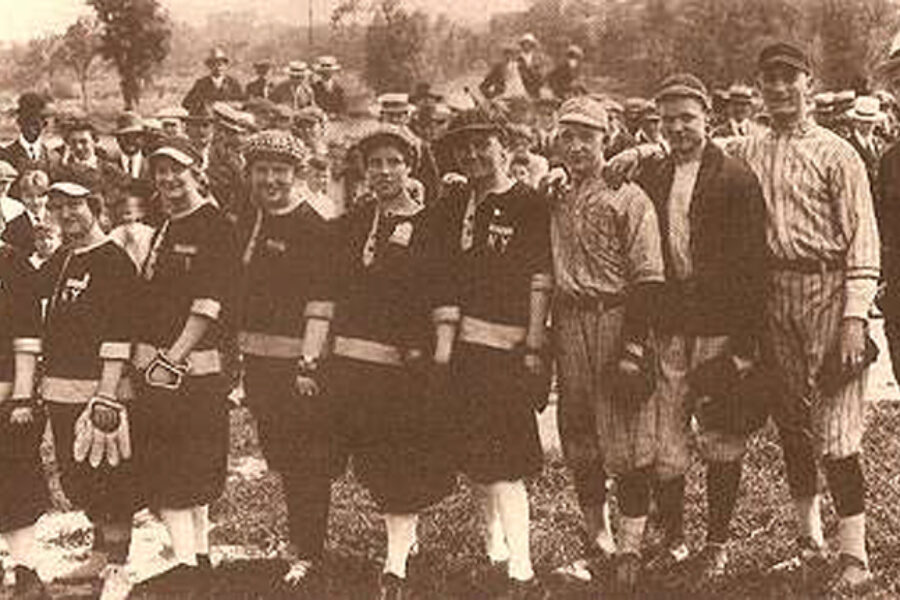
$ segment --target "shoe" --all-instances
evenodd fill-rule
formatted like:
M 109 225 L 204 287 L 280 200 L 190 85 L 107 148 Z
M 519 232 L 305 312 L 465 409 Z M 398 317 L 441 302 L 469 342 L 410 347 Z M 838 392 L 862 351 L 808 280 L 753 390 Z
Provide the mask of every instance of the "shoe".
M 126 600 L 129 596 L 134 586 L 130 575 L 125 566 L 121 565 L 109 564 L 100 576 L 103 581 L 102 589 L 98 600 Z
M 511 578 L 508 579 L 505 593 L 499 597 L 503 600 L 544 600 L 549 597 L 547 591 L 539 580 L 533 576 L 529 580 L 523 581 Z
M 804 586 L 808 589 L 821 584 L 826 580 L 828 572 L 829 562 L 829 556 L 826 544 L 819 544 L 811 538 L 807 536 L 802 536 L 796 541 L 799 548 L 798 557 L 802 581 Z
M 729 560 L 729 556 L 725 544 L 709 542 L 706 546 L 701 554 L 700 558 L 702 578 L 706 581 L 714 581 L 722 579 L 727 573 Z
M 638 554 L 630 552 L 619 555 L 616 560 L 614 575 L 613 586 L 616 593 L 624 597 L 632 597 L 636 595 L 638 581 L 640 577 L 641 569 L 641 560 Z
M 379 579 L 378 589 L 374 600 L 406 600 L 408 597 L 406 580 L 393 573 L 386 572 L 381 575 Z
M 171 595 L 175 596 L 182 595 L 190 596 L 198 589 L 197 567 L 185 564 L 179 564 L 140 583 L 133 589 L 137 593 L 151 595 Z
M 841 596 L 852 596 L 864 594 L 872 589 L 874 578 L 867 564 L 859 558 L 842 552 L 838 557 L 839 571 L 836 577 L 829 587 L 834 594 Z
M 690 556 L 690 551 L 687 545 L 683 540 L 680 539 L 664 545 L 647 565 L 648 569 L 665 573 L 684 565 Z
M 50 596 L 43 582 L 35 571 L 23 566 L 19 565 L 14 567 L 15 581 L 12 598 L 16 600 L 50 600 Z

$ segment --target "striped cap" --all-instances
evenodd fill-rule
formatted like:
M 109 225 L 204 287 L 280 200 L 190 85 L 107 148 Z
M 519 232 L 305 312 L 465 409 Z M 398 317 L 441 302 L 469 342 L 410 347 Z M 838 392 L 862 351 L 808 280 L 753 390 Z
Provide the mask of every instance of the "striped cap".
M 559 115 L 558 122 L 561 124 L 578 124 L 587 126 L 596 129 L 608 130 L 609 126 L 609 116 L 608 111 L 602 102 L 590 97 L 582 96 L 570 99 L 563 103 L 559 110 Z

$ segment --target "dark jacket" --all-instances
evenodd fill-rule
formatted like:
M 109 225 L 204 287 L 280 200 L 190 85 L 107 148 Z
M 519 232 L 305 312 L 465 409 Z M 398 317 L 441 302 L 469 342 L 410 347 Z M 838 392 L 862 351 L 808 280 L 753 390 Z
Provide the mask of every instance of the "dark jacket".
M 882 270 L 887 284 L 885 295 L 880 304 L 887 317 L 896 319 L 900 314 L 900 143 L 895 143 L 882 156 L 879 165 L 877 183 L 875 187 L 874 204 L 882 245 Z
M 883 142 L 877 135 L 873 135 L 874 150 L 864 146 L 862 142 L 858 139 L 856 135 L 851 134 L 847 139 L 850 144 L 857 150 L 865 165 L 874 196 L 877 192 L 878 171 L 881 157 L 884 153 L 884 146 Z
M 547 77 L 547 84 L 557 98 L 564 100 L 579 94 L 583 86 L 581 78 L 580 70 L 572 69 L 568 63 L 562 63 L 553 69 Z
M 524 88 L 531 97 L 538 97 L 544 79 L 541 60 L 537 56 L 530 67 L 521 56 L 516 59 Z M 486 98 L 493 98 L 501 96 L 506 92 L 506 73 L 507 63 L 503 61 L 494 65 L 478 88 Z
M 701 335 L 731 335 L 738 344 L 752 344 L 760 328 L 763 309 L 766 263 L 765 208 L 762 191 L 757 178 L 743 162 L 727 156 L 714 144 L 708 141 L 702 155 L 689 213 L 693 275 L 688 281 L 678 281 L 672 271 L 669 241 L 669 199 L 674 177 L 675 165 L 672 157 L 643 163 L 638 182 L 651 198 L 657 211 L 666 269 L 666 278 L 657 326 L 664 331 Z
M 332 83 L 331 89 L 327 89 L 322 81 L 315 81 L 312 85 L 315 103 L 328 114 L 343 114 L 346 110 L 346 103 L 344 89 L 336 82 Z
M 274 88 L 274 83 L 270 80 L 261 78 L 257 78 L 246 85 L 246 94 L 247 98 L 263 98 L 268 99 L 270 96 Z
M 222 85 L 219 89 L 214 85 L 212 77 L 208 75 L 197 80 L 182 102 L 182 106 L 193 115 L 203 110 L 203 106 L 207 106 L 218 101 L 235 101 L 244 99 L 244 94 L 241 85 L 232 77 L 225 75 Z

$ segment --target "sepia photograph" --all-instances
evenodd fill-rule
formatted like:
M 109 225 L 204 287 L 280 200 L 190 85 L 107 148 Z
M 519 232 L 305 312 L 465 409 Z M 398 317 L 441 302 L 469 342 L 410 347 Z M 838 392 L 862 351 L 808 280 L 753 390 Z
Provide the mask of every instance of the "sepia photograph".
M 900 0 L 0 0 L 0 443 L 0 600 L 897 600 L 900 590 Z

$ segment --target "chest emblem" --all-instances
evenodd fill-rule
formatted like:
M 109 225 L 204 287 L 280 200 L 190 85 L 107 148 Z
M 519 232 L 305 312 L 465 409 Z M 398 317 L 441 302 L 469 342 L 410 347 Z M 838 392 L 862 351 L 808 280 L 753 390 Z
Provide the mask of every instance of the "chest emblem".
M 405 221 L 396 224 L 390 236 L 389 241 L 390 243 L 406 247 L 410 244 L 414 228 L 412 222 Z
M 281 254 L 287 251 L 287 242 L 281 240 L 271 239 L 267 239 L 265 243 L 266 248 L 270 251 L 276 253 Z
M 64 284 L 61 294 L 61 300 L 64 302 L 75 302 L 84 292 L 89 286 L 91 278 L 89 273 L 85 273 L 83 277 L 79 278 L 69 277 Z
M 491 249 L 500 254 L 504 254 L 507 250 L 510 243 L 515 233 L 515 228 L 502 222 L 503 213 L 500 208 L 496 208 L 493 213 L 493 217 L 488 226 L 487 244 Z

